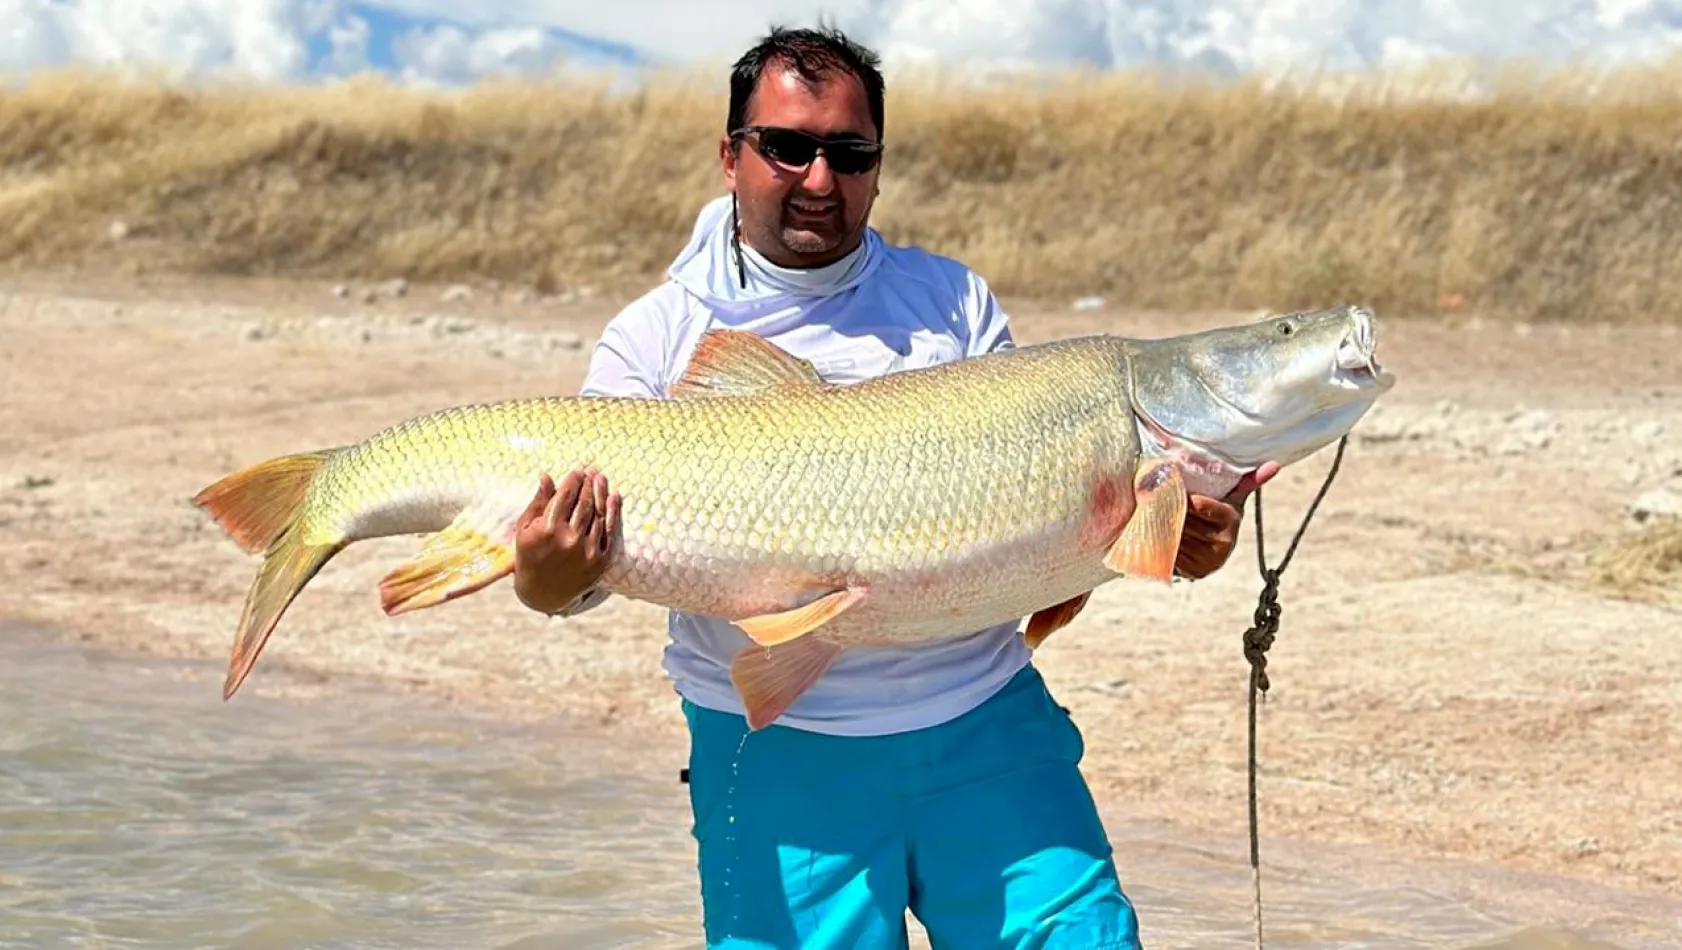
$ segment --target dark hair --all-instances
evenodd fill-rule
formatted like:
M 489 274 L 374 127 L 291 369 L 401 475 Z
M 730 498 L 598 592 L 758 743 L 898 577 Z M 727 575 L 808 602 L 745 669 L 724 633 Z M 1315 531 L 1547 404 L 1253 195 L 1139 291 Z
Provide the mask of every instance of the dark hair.
M 821 26 L 816 29 L 773 27 L 770 33 L 741 56 L 733 66 L 730 77 L 730 95 L 725 134 L 729 134 L 744 124 L 752 96 L 765 69 L 774 63 L 790 66 L 809 84 L 818 84 L 827 74 L 838 71 L 851 74 L 860 80 L 866 93 L 869 109 L 879 138 L 883 135 L 884 83 L 878 68 L 880 59 L 873 51 L 856 43 L 835 27 Z

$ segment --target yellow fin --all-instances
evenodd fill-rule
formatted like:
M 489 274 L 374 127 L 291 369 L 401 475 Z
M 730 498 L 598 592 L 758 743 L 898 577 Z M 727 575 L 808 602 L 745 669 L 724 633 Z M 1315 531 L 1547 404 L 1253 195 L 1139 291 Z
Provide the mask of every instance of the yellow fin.
M 1168 582 L 1172 580 L 1187 511 L 1187 492 L 1179 468 L 1171 461 L 1161 460 L 1144 467 L 1135 480 L 1136 508 L 1120 535 L 1107 552 L 1104 563 L 1107 568 L 1118 573 Z
M 807 604 L 785 611 L 739 619 L 734 622 L 760 647 L 771 647 L 796 639 L 814 630 L 853 606 L 866 595 L 868 589 L 861 587 L 850 587 L 829 593 Z
M 760 336 L 748 331 L 728 329 L 712 329 L 703 333 L 682 376 L 668 387 L 667 395 L 677 398 L 717 395 L 747 394 L 780 385 L 820 385 L 824 382 L 809 361 L 796 357 Z
M 324 545 L 305 545 L 298 542 L 294 530 L 287 529 L 270 547 L 249 590 L 237 631 L 223 690 L 224 700 L 232 697 L 255 664 L 267 640 L 284 612 L 307 583 L 344 546 L 343 542 Z
M 1048 636 L 1074 620 L 1084 607 L 1091 595 L 1090 590 L 1073 598 L 1035 612 L 1030 619 L 1024 634 L 1024 640 L 1030 650 L 1037 649 Z
M 231 698 L 249 674 L 282 615 L 305 586 L 346 543 L 342 540 L 310 545 L 298 540 L 305 525 L 307 489 L 315 474 L 338 449 L 327 449 L 272 458 L 227 475 L 194 495 L 192 502 L 209 514 L 246 553 L 263 553 L 263 561 L 249 587 L 238 625 L 223 688 L 224 700 Z
M 512 573 L 514 568 L 513 530 L 518 511 L 513 509 L 504 517 L 487 518 L 484 510 L 470 508 L 462 513 L 448 526 L 433 535 L 414 556 L 385 575 L 380 584 L 381 607 L 392 616 L 434 606 L 480 590 Z M 480 526 L 489 520 L 496 526 L 489 529 Z
M 749 646 L 738 652 L 731 665 L 730 677 L 743 702 L 750 730 L 757 730 L 775 721 L 801 695 L 822 676 L 842 653 L 844 647 L 821 637 L 808 637 L 774 647 Z
M 223 477 L 196 494 L 191 502 L 209 513 L 230 537 L 247 553 L 252 554 L 267 550 L 299 515 L 309 483 L 320 466 L 338 450 L 328 449 L 282 456 L 252 465 Z

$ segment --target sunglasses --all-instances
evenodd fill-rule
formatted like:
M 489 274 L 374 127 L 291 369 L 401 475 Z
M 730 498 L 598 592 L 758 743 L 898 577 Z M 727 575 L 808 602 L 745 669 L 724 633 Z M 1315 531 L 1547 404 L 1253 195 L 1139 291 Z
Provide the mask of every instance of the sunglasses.
M 803 171 L 822 151 L 834 173 L 846 175 L 862 174 L 874 168 L 879 162 L 883 148 L 882 144 L 855 137 L 823 138 L 800 130 L 767 126 L 746 126 L 731 133 L 731 139 L 757 135 L 756 150 L 766 158 L 793 171 Z

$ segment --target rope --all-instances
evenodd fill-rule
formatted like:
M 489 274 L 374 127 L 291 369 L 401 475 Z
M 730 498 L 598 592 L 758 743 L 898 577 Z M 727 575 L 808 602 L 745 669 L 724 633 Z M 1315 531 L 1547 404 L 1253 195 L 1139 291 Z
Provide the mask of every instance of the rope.
M 1263 585 L 1253 617 L 1253 625 L 1243 634 L 1243 653 L 1250 666 L 1248 698 L 1248 807 L 1250 862 L 1253 884 L 1255 943 L 1257 950 L 1263 947 L 1257 796 L 1257 694 L 1265 694 L 1271 685 L 1266 672 L 1266 655 L 1277 634 L 1281 609 L 1278 603 L 1278 590 L 1281 576 L 1293 557 L 1307 527 L 1328 490 L 1339 469 L 1348 439 L 1346 433 L 1339 441 L 1334 459 L 1318 492 L 1306 512 L 1283 558 L 1277 567 L 1268 568 L 1265 550 L 1262 492 L 1260 485 L 1254 490 L 1258 566 Z

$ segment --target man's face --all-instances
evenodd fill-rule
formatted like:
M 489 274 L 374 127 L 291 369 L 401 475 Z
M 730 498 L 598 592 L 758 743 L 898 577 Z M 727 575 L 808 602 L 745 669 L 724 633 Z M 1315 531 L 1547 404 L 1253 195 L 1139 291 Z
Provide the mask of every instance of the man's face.
M 827 153 L 818 155 L 802 168 L 781 164 L 762 153 L 765 141 L 752 133 L 733 144 L 726 138 L 720 145 L 727 186 L 736 193 L 743 240 L 773 262 L 786 267 L 817 267 L 837 260 L 859 246 L 875 195 L 879 165 L 859 174 L 838 174 Z M 855 76 L 843 73 L 825 75 L 821 84 L 809 88 L 794 71 L 774 62 L 764 71 L 743 124 L 798 130 L 823 138 L 840 137 L 879 141 L 863 86 Z

